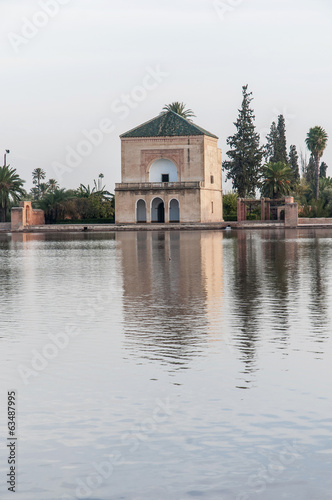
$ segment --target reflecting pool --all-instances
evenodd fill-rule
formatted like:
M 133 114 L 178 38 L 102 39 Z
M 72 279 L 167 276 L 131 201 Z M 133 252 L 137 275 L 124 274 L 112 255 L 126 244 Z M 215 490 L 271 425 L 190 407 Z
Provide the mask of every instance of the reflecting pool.
M 35 234 L 0 234 L 0 350 L 1 408 L 0 498 L 22 500 L 183 500 L 196 498 L 222 500 L 331 499 L 332 484 L 332 406 L 331 389 L 332 367 L 332 231 L 314 230 L 201 231 Z M 7 391 L 15 391 L 17 400 L 16 495 L 6 489 L 9 467 Z

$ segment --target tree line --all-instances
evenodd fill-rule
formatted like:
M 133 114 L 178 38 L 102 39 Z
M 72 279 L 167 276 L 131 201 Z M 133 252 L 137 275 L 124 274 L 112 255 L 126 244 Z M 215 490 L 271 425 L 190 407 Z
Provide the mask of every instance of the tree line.
M 31 200 L 34 208 L 38 208 L 44 210 L 46 223 L 51 224 L 61 222 L 79 222 L 83 223 L 114 222 L 115 207 L 114 206 L 114 195 L 108 191 L 102 184 L 103 174 L 99 174 L 98 183 L 95 179 L 93 187 L 87 186 L 80 184 L 77 189 L 70 189 L 60 188 L 56 179 L 50 179 L 45 182 L 46 176 L 46 172 L 40 168 L 33 169 L 32 178 L 33 186 L 29 193 L 24 189 L 24 181 L 20 178 L 15 169 L 10 167 L 10 165 L 4 165 L 0 170 L 0 222 L 5 222 L 10 219 L 10 210 L 12 206 L 17 206 L 20 200 Z
M 332 179 L 326 176 L 328 167 L 321 159 L 327 144 L 328 136 L 325 130 L 320 126 L 311 127 L 305 139 L 305 143 L 310 154 L 308 162 L 305 155 L 301 155 L 300 159 L 295 145 L 291 145 L 287 150 L 286 129 L 284 115 L 279 115 L 277 122 L 272 123 L 264 145 L 260 145 L 260 137 L 255 128 L 255 116 L 251 104 L 253 99 L 252 93 L 248 91 L 248 85 L 242 86 L 242 104 L 235 124 L 236 132 L 227 138 L 229 149 L 226 154 L 228 159 L 223 162 L 223 167 L 226 172 L 226 179 L 231 180 L 236 195 L 242 198 L 251 197 L 256 197 L 258 191 L 265 197 L 276 199 L 292 194 L 303 208 L 307 215 L 325 216 L 332 215 Z M 301 162 L 302 177 L 300 173 L 300 160 Z

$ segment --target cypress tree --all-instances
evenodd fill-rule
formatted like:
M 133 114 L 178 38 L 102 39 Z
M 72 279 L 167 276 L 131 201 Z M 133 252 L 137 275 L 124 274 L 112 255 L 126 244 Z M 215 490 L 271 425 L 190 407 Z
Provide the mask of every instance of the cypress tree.
M 264 148 L 264 154 L 267 162 L 270 163 L 268 162 L 276 163 L 277 161 L 277 157 L 276 153 L 278 148 L 278 132 L 277 127 L 275 122 L 272 122 L 272 124 L 270 128 L 270 133 L 266 136 L 267 142 L 267 143 Z
M 324 162 L 322 162 L 320 166 L 319 175 L 320 178 L 326 178 L 326 176 L 328 165 Z
M 309 162 L 305 165 L 304 174 L 305 179 L 308 184 L 314 183 L 315 177 L 315 161 L 313 156 L 311 153 L 309 160 Z
M 227 173 L 226 178 L 232 180 L 233 188 L 237 190 L 240 197 L 255 196 L 255 189 L 259 186 L 259 182 L 261 174 L 261 164 L 263 153 L 260 143 L 260 138 L 259 134 L 255 132 L 255 127 L 254 123 L 255 119 L 254 113 L 250 106 L 252 99 L 252 93 L 248 91 L 248 85 L 242 87 L 242 95 L 243 93 L 242 105 L 237 120 L 234 124 L 236 128 L 236 134 L 227 138 L 227 145 L 231 148 L 227 153 L 229 160 L 223 162 L 223 166 Z
M 291 168 L 292 168 L 294 180 L 294 183 L 297 184 L 300 182 L 299 163 L 298 161 L 299 159 L 295 144 L 290 146 L 289 159 L 289 163 Z
M 287 164 L 289 163 L 287 152 L 286 132 L 285 125 L 285 120 L 283 115 L 278 115 L 278 125 L 273 121 L 270 129 L 270 133 L 266 136 L 267 142 L 265 146 L 265 155 L 267 162 L 271 162 L 275 163 L 280 162 Z
M 286 135 L 285 120 L 283 115 L 279 115 L 278 118 L 278 122 L 277 129 L 278 133 L 277 152 L 277 161 L 284 162 L 282 163 L 288 164 L 287 146 L 286 139 Z

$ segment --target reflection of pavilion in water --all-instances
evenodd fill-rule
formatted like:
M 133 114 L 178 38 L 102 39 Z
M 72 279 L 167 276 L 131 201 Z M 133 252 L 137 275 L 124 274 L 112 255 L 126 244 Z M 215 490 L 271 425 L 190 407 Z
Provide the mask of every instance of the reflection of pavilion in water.
M 139 232 L 117 233 L 116 240 L 120 244 L 122 259 L 124 299 L 123 298 L 126 344 L 126 348 L 142 357 L 165 364 L 171 364 L 175 368 L 185 367 L 194 356 L 200 355 L 208 339 L 209 310 L 213 295 L 221 295 L 222 275 L 222 256 L 221 233 L 177 232 Z M 218 238 L 218 253 L 214 240 Z

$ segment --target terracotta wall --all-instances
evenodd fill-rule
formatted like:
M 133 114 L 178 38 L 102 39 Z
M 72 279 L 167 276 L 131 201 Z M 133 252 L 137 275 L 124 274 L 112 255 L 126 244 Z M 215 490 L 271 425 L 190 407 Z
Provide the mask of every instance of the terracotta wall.
M 21 201 L 19 207 L 12 208 L 11 213 L 11 228 L 13 231 L 22 230 L 30 226 L 41 225 L 45 224 L 45 220 L 44 211 L 42 210 L 33 209 L 30 201 Z

